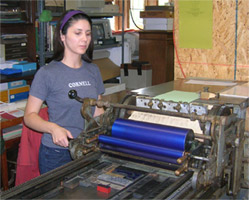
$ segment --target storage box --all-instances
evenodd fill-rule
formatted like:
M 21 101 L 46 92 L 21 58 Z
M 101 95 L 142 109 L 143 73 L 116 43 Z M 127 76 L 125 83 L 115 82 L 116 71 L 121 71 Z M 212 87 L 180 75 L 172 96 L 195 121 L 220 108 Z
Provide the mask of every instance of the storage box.
M 27 99 L 29 94 L 30 87 L 31 86 L 27 85 L 25 86 L 24 86 L 12 89 L 9 89 L 9 101 L 10 103 L 25 99 Z
M 10 89 L 3 91 L 1 91 L 1 96 L 0 100 L 3 102 L 8 103 L 10 103 L 21 100 L 26 99 L 28 98 L 30 87 L 31 86 L 28 85 L 24 86 Z
M 28 92 L 30 88 L 30 86 L 28 85 L 20 87 L 17 88 L 9 89 L 9 95 L 20 93 L 24 92 Z
M 8 84 L 8 89 L 20 87 L 25 86 L 27 85 L 26 80 L 17 80 L 19 81 L 14 81 L 6 83 Z
M 5 91 L 1 91 L 0 94 L 0 101 L 3 102 L 8 103 L 9 101 L 9 99 L 8 90 L 3 90 Z
M 9 95 L 9 101 L 10 103 L 25 99 L 27 99 L 29 94 L 29 91 L 25 92 L 23 92 Z
M 175 19 L 171 18 L 144 18 L 143 21 L 144 25 L 144 29 L 147 30 L 173 30 L 173 20 Z
M 152 68 L 150 64 L 141 62 L 139 67 L 139 63 L 134 64 L 122 64 L 121 67 L 121 82 L 126 84 L 126 88 L 129 89 L 136 89 L 151 86 L 152 84 Z
M 13 68 L 17 69 L 21 69 L 22 71 L 23 72 L 32 70 L 36 70 L 37 68 L 37 64 L 35 62 L 31 63 L 30 62 L 28 63 L 23 63 L 15 64 L 14 63 Z

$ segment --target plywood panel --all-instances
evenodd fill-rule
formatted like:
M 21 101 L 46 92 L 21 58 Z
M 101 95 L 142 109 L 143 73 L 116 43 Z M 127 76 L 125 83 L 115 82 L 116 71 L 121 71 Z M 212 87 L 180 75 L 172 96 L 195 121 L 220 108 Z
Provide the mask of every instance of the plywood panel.
M 238 0 L 238 13 L 237 36 L 237 56 L 236 77 L 234 73 L 235 65 L 235 43 L 236 1 L 226 0 L 213 0 L 213 32 L 212 36 L 213 42 L 213 49 L 201 49 L 179 48 L 179 43 L 178 39 L 179 33 L 179 18 L 178 1 L 174 1 L 175 5 L 174 32 L 174 38 L 176 50 L 175 63 L 175 79 L 183 78 L 184 76 L 189 77 L 196 77 L 222 79 L 227 79 L 232 80 L 236 78 L 236 80 L 244 80 L 249 81 L 249 5 L 249 1 Z

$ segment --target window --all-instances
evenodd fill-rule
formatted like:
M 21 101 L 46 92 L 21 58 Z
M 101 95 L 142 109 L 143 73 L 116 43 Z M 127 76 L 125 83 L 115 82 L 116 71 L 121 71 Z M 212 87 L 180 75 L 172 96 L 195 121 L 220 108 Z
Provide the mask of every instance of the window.
M 169 0 L 158 0 L 158 5 L 161 6 L 166 5 L 171 1 Z
M 124 16 L 124 25 L 125 29 L 133 29 L 137 30 L 139 29 L 143 29 L 143 20 L 144 19 L 140 18 L 140 11 L 143 11 L 145 6 L 150 5 L 165 5 L 173 0 L 125 0 L 124 3 L 125 3 Z M 112 19 L 110 19 L 112 30 L 118 31 L 122 30 L 122 21 L 121 17 L 116 17 Z M 120 9 L 121 12 L 122 10 L 122 0 L 115 0 L 115 4 L 119 5 Z
M 130 20 L 129 28 L 132 29 L 143 29 L 143 20 L 144 19 L 140 18 L 140 11 L 143 11 L 144 9 L 144 1 L 141 1 L 131 0 L 130 7 L 129 18 L 130 18 L 129 22 Z

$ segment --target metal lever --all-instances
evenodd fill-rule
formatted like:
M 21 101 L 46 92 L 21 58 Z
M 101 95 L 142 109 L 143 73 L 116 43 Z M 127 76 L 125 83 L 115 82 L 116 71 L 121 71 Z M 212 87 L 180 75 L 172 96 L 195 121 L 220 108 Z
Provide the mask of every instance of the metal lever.
M 75 90 L 70 90 L 68 93 L 69 98 L 71 99 L 75 99 L 81 103 L 85 102 L 83 100 L 83 99 L 78 96 L 77 95 L 77 91 Z

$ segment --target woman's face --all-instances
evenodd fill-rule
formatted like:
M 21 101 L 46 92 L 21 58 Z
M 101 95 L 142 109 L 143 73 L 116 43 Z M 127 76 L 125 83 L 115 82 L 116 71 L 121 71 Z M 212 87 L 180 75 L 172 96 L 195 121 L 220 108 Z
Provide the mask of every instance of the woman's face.
M 74 21 L 72 24 L 68 29 L 66 35 L 61 34 L 61 39 L 64 44 L 65 50 L 65 54 L 76 54 L 81 55 L 85 53 L 88 48 L 89 45 L 91 40 L 91 29 L 90 25 L 88 21 L 84 19 L 80 19 L 82 20 Z

